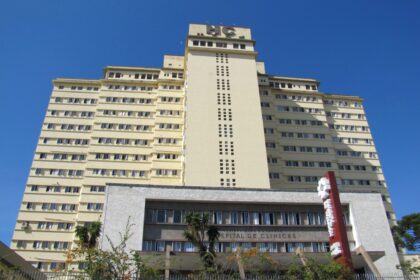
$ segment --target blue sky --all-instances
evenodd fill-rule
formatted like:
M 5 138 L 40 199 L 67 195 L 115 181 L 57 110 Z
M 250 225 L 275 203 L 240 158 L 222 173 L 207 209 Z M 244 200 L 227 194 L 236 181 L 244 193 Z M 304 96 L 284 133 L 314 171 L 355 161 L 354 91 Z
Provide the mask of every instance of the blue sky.
M 271 74 L 315 78 L 321 80 L 321 91 L 357 95 L 365 97 L 365 107 L 398 217 L 410 213 L 420 211 L 420 186 L 418 181 L 420 150 L 419 110 L 420 106 L 420 16 L 420 1 L 410 0 L 390 1 L 384 0 L 310 1 L 156 1 L 77 1 L 46 0 L 38 1 L 3 0 L 0 4 L 0 121 L 2 126 L 0 141 L 0 240 L 9 244 L 38 137 L 51 92 L 51 81 L 57 77 L 100 78 L 104 65 L 161 66 L 163 54 L 182 54 L 189 22 L 247 26 L 251 27 L 260 59 L 266 62 L 267 71 Z

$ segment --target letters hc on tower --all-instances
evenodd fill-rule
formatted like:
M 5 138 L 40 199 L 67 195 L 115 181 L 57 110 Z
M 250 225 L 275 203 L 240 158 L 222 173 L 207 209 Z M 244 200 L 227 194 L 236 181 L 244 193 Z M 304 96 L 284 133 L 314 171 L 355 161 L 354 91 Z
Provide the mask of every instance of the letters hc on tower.
M 236 35 L 234 27 L 221 26 L 213 25 L 207 25 L 206 27 L 206 31 L 208 35 L 217 36 L 221 35 L 222 32 L 227 37 L 232 37 Z

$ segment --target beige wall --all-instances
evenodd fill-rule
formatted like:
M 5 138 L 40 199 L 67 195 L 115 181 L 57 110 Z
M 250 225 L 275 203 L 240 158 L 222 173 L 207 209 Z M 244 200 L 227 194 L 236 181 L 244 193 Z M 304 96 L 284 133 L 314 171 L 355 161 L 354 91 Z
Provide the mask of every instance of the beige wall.
M 186 127 L 185 132 L 185 184 L 195 186 L 219 186 L 223 183 L 227 186 L 269 188 L 268 173 L 260 105 L 259 107 L 258 84 L 256 73 L 256 63 L 253 55 L 245 53 L 231 53 L 227 54 L 220 50 L 220 57 L 218 52 L 191 49 L 187 51 Z M 226 159 L 229 164 L 229 175 L 226 169 Z M 235 166 L 235 174 L 232 174 L 232 162 Z M 219 148 L 220 143 L 223 147 L 221 156 Z M 222 159 L 223 165 L 222 170 L 219 163 Z

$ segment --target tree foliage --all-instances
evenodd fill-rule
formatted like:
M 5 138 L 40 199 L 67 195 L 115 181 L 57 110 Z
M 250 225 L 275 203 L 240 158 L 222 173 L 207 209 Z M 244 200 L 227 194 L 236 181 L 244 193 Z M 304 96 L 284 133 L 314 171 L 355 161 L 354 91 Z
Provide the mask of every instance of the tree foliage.
M 72 263 L 74 260 L 83 263 L 82 270 L 94 280 L 99 279 L 103 280 L 120 279 L 130 279 L 129 277 L 133 275 L 144 278 L 156 278 L 157 274 L 153 269 L 147 267 L 145 263 L 137 251 L 127 249 L 127 243 L 132 235 L 131 228 L 135 225 L 130 222 L 130 218 L 128 218 L 124 232 L 120 233 L 120 239 L 118 244 L 113 243 L 107 235 L 106 238 L 110 245 L 111 249 L 107 251 L 99 249 L 97 245 L 101 230 L 101 223 L 97 222 L 83 226 L 76 227 L 76 235 L 79 239 L 77 248 L 70 251 L 68 255 L 68 263 Z
M 397 268 L 402 270 L 403 273 L 407 275 L 416 274 L 420 274 L 420 266 L 415 266 L 413 262 L 409 260 L 405 260 L 407 261 L 402 261 L 401 260 L 400 265 L 397 266 Z
M 315 280 L 336 279 L 340 279 L 344 280 L 349 279 L 354 279 L 353 274 L 337 262 L 331 261 L 325 264 L 319 263 L 313 259 L 307 259 L 306 266 L 293 264 L 288 268 L 287 275 L 292 280 Z
M 101 233 L 101 222 L 97 221 L 83 226 L 77 226 L 75 230 L 76 236 L 78 237 L 80 246 L 81 246 L 85 248 L 95 248 L 97 244 L 97 241 Z
M 189 241 L 196 247 L 197 247 L 199 252 L 200 258 L 206 270 L 210 270 L 215 269 L 215 260 L 216 256 L 215 249 L 215 245 L 219 238 L 220 233 L 218 228 L 213 225 L 209 225 L 210 217 L 208 213 L 200 214 L 202 213 L 189 213 L 186 217 L 187 228 L 184 232 L 184 237 Z
M 397 226 L 394 227 L 393 230 L 394 239 L 395 243 L 398 248 L 403 248 L 407 249 L 411 251 L 420 251 L 420 213 L 412 213 L 414 214 L 407 215 L 397 222 Z

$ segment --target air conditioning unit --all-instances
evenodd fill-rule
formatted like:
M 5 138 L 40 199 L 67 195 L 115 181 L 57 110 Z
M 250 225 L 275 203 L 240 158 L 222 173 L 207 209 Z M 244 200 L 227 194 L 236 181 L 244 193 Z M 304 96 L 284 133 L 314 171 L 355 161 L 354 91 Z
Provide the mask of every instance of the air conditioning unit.
M 24 221 L 22 224 L 22 229 L 29 229 L 30 227 L 30 225 L 28 221 Z

